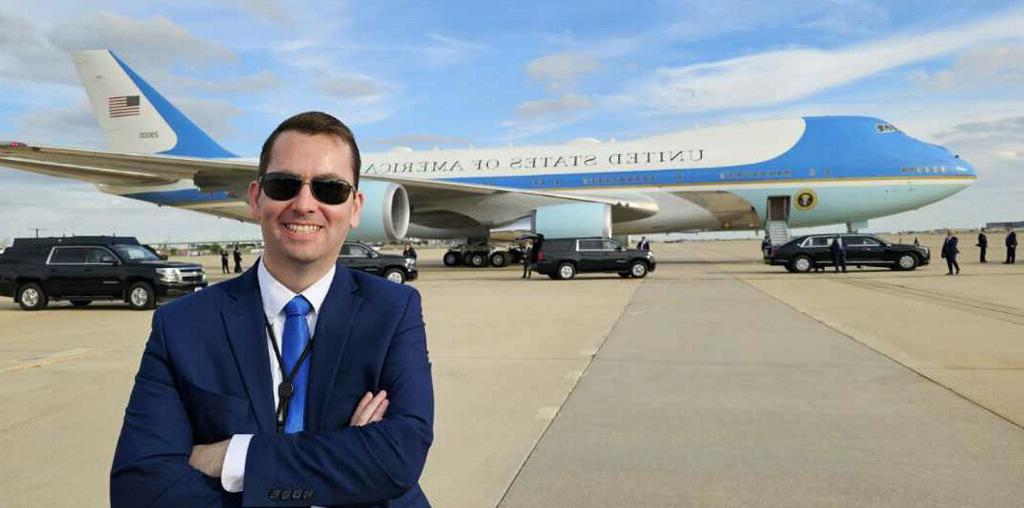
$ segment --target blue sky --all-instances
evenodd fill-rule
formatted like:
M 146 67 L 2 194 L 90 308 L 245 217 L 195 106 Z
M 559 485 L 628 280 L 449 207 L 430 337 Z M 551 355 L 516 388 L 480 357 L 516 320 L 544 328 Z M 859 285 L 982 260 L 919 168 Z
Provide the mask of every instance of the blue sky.
M 733 2 L 677 1 L 631 2 L 279 2 L 242 0 L 157 2 L 0 2 L 0 138 L 47 144 L 104 148 L 102 139 L 74 73 L 70 51 L 109 47 L 232 152 L 254 156 L 267 133 L 282 119 L 300 110 L 319 109 L 334 113 L 352 126 L 364 151 L 382 151 L 399 144 L 416 148 L 548 144 L 583 137 L 626 139 L 687 128 L 765 118 L 825 114 L 863 114 L 885 118 L 913 136 L 947 146 L 975 164 L 981 177 L 974 187 L 936 206 L 871 222 L 875 230 L 973 226 L 987 221 L 1024 219 L 1024 61 L 1024 5 L 1020 2 L 861 1 Z M 0 239 L 30 234 L 29 228 L 45 228 L 44 234 L 118 232 L 154 240 L 258 237 L 257 227 L 104 195 L 85 184 L 0 169 Z

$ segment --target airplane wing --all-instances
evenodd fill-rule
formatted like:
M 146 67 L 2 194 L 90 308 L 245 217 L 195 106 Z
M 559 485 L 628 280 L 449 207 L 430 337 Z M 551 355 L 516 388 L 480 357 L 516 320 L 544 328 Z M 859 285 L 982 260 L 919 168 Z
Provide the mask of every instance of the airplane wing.
M 221 193 L 227 199 L 246 200 L 248 183 L 254 179 L 257 168 L 256 160 L 234 159 L 213 159 L 178 156 L 122 153 L 96 150 L 28 145 L 15 142 L 0 143 L 0 165 L 41 174 L 74 179 L 96 184 L 102 189 L 121 194 L 144 194 L 148 187 L 166 186 L 189 180 L 200 192 L 212 194 Z M 657 213 L 657 206 L 654 202 L 628 201 L 604 197 L 568 194 L 403 177 L 362 175 L 361 181 L 385 181 L 399 184 L 405 188 L 414 207 L 410 221 L 429 227 L 461 227 L 451 221 L 473 221 L 468 224 L 497 225 L 522 217 L 538 207 L 576 202 L 601 203 L 611 206 L 614 219 L 620 221 L 639 219 Z M 192 210 L 247 220 L 249 215 L 230 212 L 216 206 L 183 206 Z

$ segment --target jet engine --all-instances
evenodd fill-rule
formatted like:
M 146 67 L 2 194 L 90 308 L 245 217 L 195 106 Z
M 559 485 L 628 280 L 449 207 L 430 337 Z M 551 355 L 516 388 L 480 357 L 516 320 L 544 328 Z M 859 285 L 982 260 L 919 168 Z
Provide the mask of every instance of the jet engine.
M 534 231 L 548 238 L 595 237 L 612 237 L 612 217 L 610 205 L 601 203 L 570 203 L 572 204 L 556 205 L 537 208 L 534 217 Z
M 346 239 L 365 241 L 401 241 L 407 234 L 410 221 L 410 202 L 406 190 L 400 185 L 394 183 L 363 180 L 360 184 L 359 190 L 364 194 L 364 200 L 359 227 L 350 231 Z

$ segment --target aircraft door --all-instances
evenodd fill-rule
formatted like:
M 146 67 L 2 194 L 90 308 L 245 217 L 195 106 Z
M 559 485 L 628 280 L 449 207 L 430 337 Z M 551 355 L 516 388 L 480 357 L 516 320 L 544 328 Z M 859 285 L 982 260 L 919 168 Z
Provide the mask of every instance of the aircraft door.
M 768 199 L 768 213 L 767 220 L 768 222 L 777 221 L 788 222 L 790 207 L 790 196 L 770 196 Z

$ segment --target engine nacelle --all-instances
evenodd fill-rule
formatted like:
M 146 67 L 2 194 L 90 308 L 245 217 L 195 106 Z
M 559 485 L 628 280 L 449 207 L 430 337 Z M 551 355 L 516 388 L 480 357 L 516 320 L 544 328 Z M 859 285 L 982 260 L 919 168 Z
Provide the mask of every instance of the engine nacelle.
M 365 241 L 386 241 L 395 242 L 404 239 L 408 231 L 410 219 L 410 202 L 406 190 L 400 185 L 388 182 L 372 181 L 362 181 L 359 190 L 364 194 L 364 200 L 359 227 L 349 232 L 347 239 Z
M 609 238 L 612 234 L 612 217 L 610 205 L 599 203 L 572 203 L 568 204 L 542 207 L 537 209 L 534 216 L 534 231 L 542 235 L 546 238 L 600 237 Z

